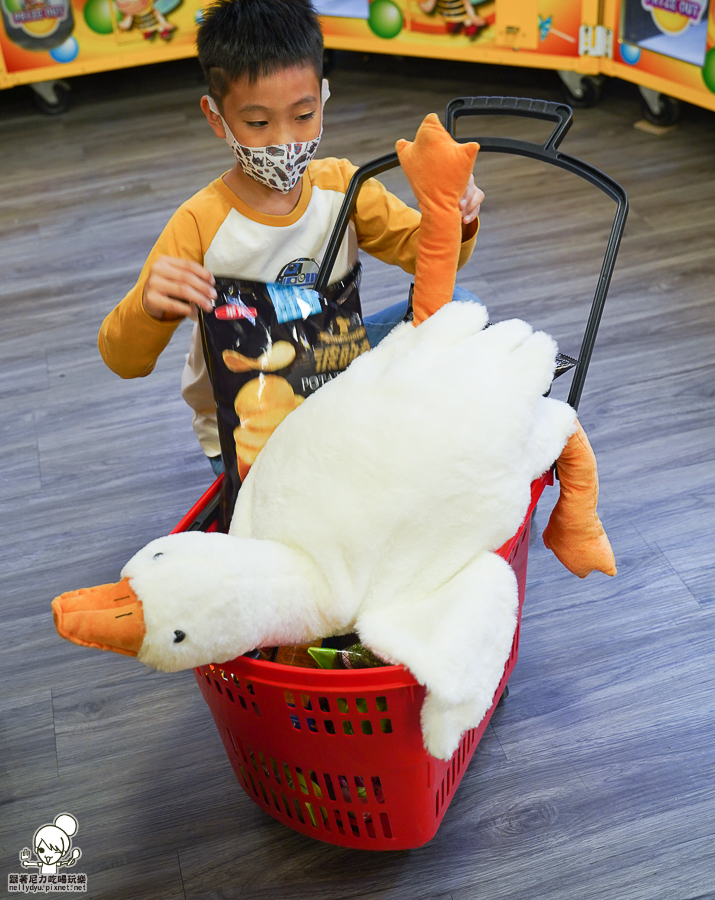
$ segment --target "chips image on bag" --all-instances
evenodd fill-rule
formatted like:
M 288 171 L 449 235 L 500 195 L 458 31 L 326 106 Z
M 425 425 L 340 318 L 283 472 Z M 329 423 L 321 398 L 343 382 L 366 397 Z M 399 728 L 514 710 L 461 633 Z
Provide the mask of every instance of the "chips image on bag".
M 288 381 L 281 377 L 260 375 L 245 384 L 237 394 L 234 405 L 241 424 L 233 430 L 237 457 L 241 461 L 250 466 L 275 429 L 288 414 L 296 408 L 298 399 Z
M 286 341 L 279 341 L 270 346 L 263 354 L 257 358 L 248 357 L 234 350 L 224 350 L 222 356 L 226 367 L 233 372 L 249 372 L 255 370 L 273 372 L 285 368 L 291 364 L 295 358 L 296 352 L 292 344 Z

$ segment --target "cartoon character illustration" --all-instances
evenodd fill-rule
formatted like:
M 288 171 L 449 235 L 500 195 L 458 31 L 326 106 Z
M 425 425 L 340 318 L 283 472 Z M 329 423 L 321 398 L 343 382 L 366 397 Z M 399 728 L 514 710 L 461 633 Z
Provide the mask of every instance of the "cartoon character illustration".
M 469 37 L 474 37 L 482 27 L 489 23 L 475 12 L 470 0 L 418 0 L 418 7 L 426 14 L 431 14 L 436 10 L 444 20 L 446 31 L 451 34 L 457 34 L 461 33 Z
M 71 815 L 64 812 L 56 817 L 53 824 L 45 824 L 36 831 L 33 840 L 33 848 L 37 858 L 33 862 L 30 848 L 24 848 L 20 853 L 20 863 L 25 868 L 33 867 L 39 868 L 42 875 L 56 875 L 58 867 L 67 866 L 73 866 L 81 856 L 81 848 L 75 847 L 70 854 L 71 838 L 77 831 L 79 822 Z
M 115 5 L 124 17 L 118 22 L 118 27 L 124 31 L 128 31 L 135 26 L 142 32 L 145 39 L 151 39 L 158 33 L 161 40 L 169 41 L 177 27 L 166 19 L 165 15 L 172 11 L 180 4 L 181 0 L 128 0 L 115 0 Z

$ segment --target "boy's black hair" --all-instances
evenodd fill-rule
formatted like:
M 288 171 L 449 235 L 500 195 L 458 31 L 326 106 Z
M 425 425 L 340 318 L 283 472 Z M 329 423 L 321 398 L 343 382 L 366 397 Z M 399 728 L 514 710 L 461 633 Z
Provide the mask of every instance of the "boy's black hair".
M 316 12 L 309 0 L 219 0 L 206 9 L 197 33 L 198 57 L 212 97 L 220 105 L 230 88 L 231 83 L 245 76 L 253 83 L 260 78 L 290 67 L 312 65 L 319 82 L 322 78 L 323 60 L 323 38 Z

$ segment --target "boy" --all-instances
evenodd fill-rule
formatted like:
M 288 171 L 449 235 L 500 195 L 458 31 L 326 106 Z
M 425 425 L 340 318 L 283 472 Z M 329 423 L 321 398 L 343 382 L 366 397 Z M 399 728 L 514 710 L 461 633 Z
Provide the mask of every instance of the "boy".
M 220 0 L 207 10 L 197 34 L 198 54 L 209 88 L 200 105 L 214 133 L 230 145 L 236 158 L 235 166 L 181 206 L 166 226 L 145 264 L 137 284 L 105 320 L 99 334 L 99 349 L 107 366 L 126 379 L 148 375 L 183 318 L 196 316 L 198 308 L 211 312 L 215 275 L 264 282 L 277 282 L 292 263 L 319 264 L 355 167 L 346 160 L 329 159 L 312 161 L 323 130 L 323 106 L 328 97 L 327 82 L 322 81 L 323 42 L 318 20 L 309 0 Z M 339 253 L 332 275 L 335 281 L 344 276 L 356 260 L 358 247 L 413 274 L 420 214 L 405 205 L 372 179 L 362 188 L 352 222 Z M 216 473 L 222 471 L 215 405 L 203 358 L 200 334 L 195 324 L 182 382 L 182 395 L 194 411 L 194 430 Z M 471 179 L 460 205 L 464 229 L 460 266 L 470 257 L 476 239 L 479 207 L 484 196 Z M 379 320 L 389 323 L 390 313 Z

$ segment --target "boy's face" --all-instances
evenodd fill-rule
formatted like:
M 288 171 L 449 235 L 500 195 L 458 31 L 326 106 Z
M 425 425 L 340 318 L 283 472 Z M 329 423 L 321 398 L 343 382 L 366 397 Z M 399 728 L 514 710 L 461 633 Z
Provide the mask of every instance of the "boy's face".
M 308 141 L 318 137 L 322 124 L 321 85 L 312 66 L 286 68 L 250 84 L 246 76 L 232 84 L 229 92 L 223 99 L 223 116 L 237 141 L 247 147 L 263 147 L 272 145 Z M 224 137 L 224 129 L 218 116 L 205 110 L 214 131 L 220 137 Z

